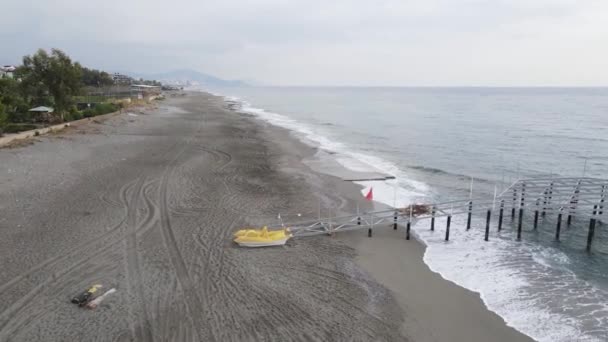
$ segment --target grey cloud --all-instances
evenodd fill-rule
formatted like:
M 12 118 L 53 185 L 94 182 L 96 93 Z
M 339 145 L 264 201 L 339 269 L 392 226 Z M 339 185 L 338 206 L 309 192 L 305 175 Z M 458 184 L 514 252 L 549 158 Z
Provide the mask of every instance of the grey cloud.
M 173 68 L 192 68 L 226 77 L 255 79 L 267 83 L 290 84 L 364 84 L 411 85 L 422 84 L 469 85 L 473 83 L 482 85 L 541 84 L 547 80 L 557 84 L 599 83 L 607 78 L 606 70 L 581 70 L 579 62 L 576 69 L 583 75 L 579 78 L 567 71 L 573 60 L 572 53 L 561 50 L 564 45 L 576 45 L 588 60 L 589 68 L 608 56 L 608 49 L 597 43 L 608 34 L 608 24 L 600 18 L 608 12 L 608 2 L 592 0 L 365 0 L 304 1 L 262 0 L 240 1 L 149 0 L 85 2 L 79 0 L 29 1 L 6 0 L 2 8 L 15 14 L 0 22 L 0 63 L 14 62 L 39 47 L 59 47 L 85 64 L 112 70 L 131 70 L 141 72 L 163 71 Z M 538 68 L 552 54 L 551 63 Z M 526 51 L 526 58 L 520 57 L 520 51 Z

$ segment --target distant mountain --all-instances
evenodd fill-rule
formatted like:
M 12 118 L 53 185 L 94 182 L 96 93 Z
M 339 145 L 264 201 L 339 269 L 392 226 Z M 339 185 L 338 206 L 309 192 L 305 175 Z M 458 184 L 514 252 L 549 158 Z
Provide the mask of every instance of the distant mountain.
M 182 69 L 163 73 L 147 74 L 138 74 L 132 73 L 133 76 L 137 78 L 143 78 L 147 80 L 156 80 L 167 84 L 190 85 L 213 86 L 227 87 L 236 86 L 245 86 L 248 84 L 239 80 L 226 80 L 210 75 L 193 70 L 187 69 Z

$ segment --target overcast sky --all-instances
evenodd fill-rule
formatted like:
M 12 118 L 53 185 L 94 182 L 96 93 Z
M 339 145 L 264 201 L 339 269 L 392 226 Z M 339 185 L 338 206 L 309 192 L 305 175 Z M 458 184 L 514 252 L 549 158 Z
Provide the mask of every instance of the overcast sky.
M 415 85 L 514 86 L 520 85 L 583 86 L 608 85 L 608 0 L 292 0 L 115 0 L 93 1 L 71 0 L 1 0 L 0 5 L 0 64 L 17 63 L 23 55 L 32 53 L 38 48 L 60 48 L 85 65 L 112 71 L 157 72 L 190 68 L 228 79 L 242 79 L 277 85 Z

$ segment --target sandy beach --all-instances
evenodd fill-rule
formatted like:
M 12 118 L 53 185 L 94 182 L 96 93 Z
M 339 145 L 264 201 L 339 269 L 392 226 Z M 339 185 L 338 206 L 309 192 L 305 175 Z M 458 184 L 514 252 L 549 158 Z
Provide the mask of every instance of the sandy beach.
M 532 341 L 526 336 L 507 326 L 500 317 L 486 309 L 478 295 L 446 281 L 423 263 L 424 246 L 415 240 L 405 241 L 403 229 L 377 228 L 372 239 L 363 231 L 324 236 L 293 239 L 284 247 L 261 249 L 240 249 L 231 242 L 231 235 L 237 228 L 276 222 L 279 212 L 284 220 L 317 216 L 318 205 L 346 213 L 367 205 L 357 186 L 310 168 L 316 150 L 296 140 L 290 133 L 229 109 L 221 98 L 202 93 L 190 93 L 183 97 L 169 97 L 153 108 L 120 115 L 38 138 L 35 144 L 0 150 L 0 341 L 473 341 Z M 69 302 L 71 297 L 94 283 L 118 290 L 94 310 L 81 309 Z

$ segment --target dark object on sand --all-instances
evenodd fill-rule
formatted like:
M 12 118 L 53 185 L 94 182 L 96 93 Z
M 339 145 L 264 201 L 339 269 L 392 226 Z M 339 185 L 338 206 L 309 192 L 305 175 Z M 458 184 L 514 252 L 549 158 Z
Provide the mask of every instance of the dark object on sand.
M 404 208 L 400 208 L 399 210 L 402 215 L 409 215 L 411 210 L 412 216 L 417 216 L 427 214 L 430 212 L 429 206 L 428 205 L 418 204 L 414 204 Z
M 89 288 L 71 299 L 71 302 L 80 306 L 83 306 L 93 299 L 94 294 L 103 286 L 101 285 L 94 285 Z

